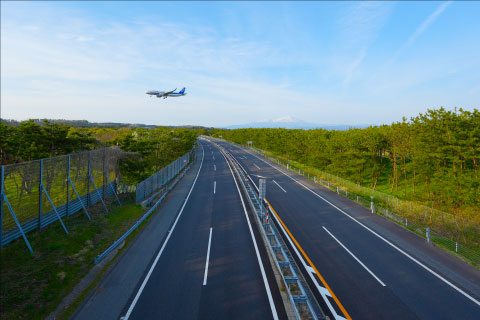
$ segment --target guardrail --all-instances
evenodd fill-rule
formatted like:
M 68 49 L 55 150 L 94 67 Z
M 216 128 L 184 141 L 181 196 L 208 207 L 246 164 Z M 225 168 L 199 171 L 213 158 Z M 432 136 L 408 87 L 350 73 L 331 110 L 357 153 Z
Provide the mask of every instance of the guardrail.
M 250 207 L 254 210 L 257 224 L 260 228 L 263 237 L 266 241 L 270 253 L 281 276 L 296 318 L 299 319 L 325 319 L 325 315 L 314 298 L 288 248 L 285 244 L 273 222 L 268 218 L 267 211 L 248 178 L 246 172 L 243 172 L 236 160 L 226 151 L 221 147 L 217 145 L 230 161 L 236 174 L 240 180 L 242 188 L 247 197 Z

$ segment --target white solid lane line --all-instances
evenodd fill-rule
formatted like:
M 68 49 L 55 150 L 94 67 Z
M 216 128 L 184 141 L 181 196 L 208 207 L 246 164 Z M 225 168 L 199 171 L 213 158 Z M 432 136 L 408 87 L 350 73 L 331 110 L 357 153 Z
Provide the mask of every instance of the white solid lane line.
M 346 320 L 345 318 L 337 314 L 336 310 L 335 310 L 327 296 L 331 297 L 332 296 L 329 291 L 325 288 L 319 285 L 318 281 L 314 276 L 316 273 L 312 267 L 308 266 L 303 257 L 300 253 L 283 226 L 277 219 L 276 215 L 272 215 L 277 222 L 285 237 L 289 242 L 294 251 L 304 267 L 308 272 L 309 277 L 315 285 L 320 294 L 327 305 L 330 311 L 336 320 Z M 259 189 L 255 182 L 254 182 L 250 177 L 250 179 L 258 193 Z M 244 168 L 240 165 L 245 172 L 246 172 Z
M 275 184 L 282 190 L 286 193 L 287 193 L 287 191 L 279 185 L 276 181 L 272 179 Z
M 365 225 L 352 216 L 341 209 L 303 184 L 281 170 L 275 167 L 266 161 L 260 158 L 253 154 L 250 154 L 260 160 L 269 165 L 273 168 L 285 175 L 321 199 L 364 228 L 392 247 L 420 266 L 461 294 L 476 304 L 480 306 L 480 302 L 464 291 L 452 283 L 418 260 L 388 240 Z
M 195 185 L 203 164 L 204 156 L 204 149 L 202 144 L 202 158 L 201 163 L 194 181 L 179 213 L 174 223 L 163 244 L 152 265 L 136 295 L 129 308 L 126 315 L 125 314 L 124 320 L 128 320 L 128 319 L 132 312 L 136 304 L 154 269 L 169 240 L 178 221 L 181 216 L 184 209 L 191 193 Z
M 255 163 L 253 164 L 257 169 L 261 170 L 261 168 L 257 165 Z
M 213 192 L 215 195 L 216 191 L 216 181 L 214 181 L 214 188 Z
M 233 171 L 224 154 L 222 153 L 223 156 L 228 165 L 230 170 L 238 192 L 243 208 L 251 236 L 253 243 L 255 251 L 264 283 L 267 295 L 272 313 L 273 319 L 278 320 L 278 316 L 273 299 L 271 291 L 269 285 L 261 258 L 259 252 L 255 237 L 253 233 L 252 227 L 248 216 L 245 204 L 243 199 L 238 185 L 234 175 Z
M 376 279 L 382 286 L 387 286 L 370 270 L 344 245 L 328 230 L 323 226 L 321 227 L 336 241 L 355 259 L 360 265 Z
M 216 165 L 214 165 L 214 171 L 216 171 Z
M 203 286 L 206 286 L 207 282 L 208 269 L 209 261 L 210 250 L 212 234 L 212 226 L 210 229 L 210 233 L 209 237 L 207 253 L 206 260 L 205 272 L 204 275 Z

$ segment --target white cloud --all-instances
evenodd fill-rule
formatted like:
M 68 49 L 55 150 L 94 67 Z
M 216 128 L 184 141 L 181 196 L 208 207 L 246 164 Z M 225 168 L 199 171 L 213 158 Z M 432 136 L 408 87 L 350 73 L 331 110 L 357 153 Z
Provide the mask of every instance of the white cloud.
M 377 37 L 379 32 L 389 17 L 394 5 L 390 3 L 380 2 L 355 2 L 350 4 L 347 10 L 339 20 L 339 27 L 345 46 L 358 46 L 362 47 L 370 45 Z
M 96 38 L 84 36 L 79 36 L 75 39 L 80 42 L 82 42 L 91 41 L 95 39 Z
M 386 2 L 355 2 L 350 4 L 339 20 L 339 26 L 338 24 L 340 42 L 337 49 L 340 53 L 333 56 L 334 73 L 339 73 L 343 81 L 343 87 L 346 88 L 359 72 L 361 65 L 367 56 L 368 49 L 375 41 L 378 37 L 380 31 L 385 24 L 393 9 L 394 4 Z
M 397 59 L 405 50 L 412 46 L 415 42 L 438 17 L 452 2 L 448 0 L 448 2 L 443 3 L 431 14 L 425 19 L 415 31 L 402 46 L 393 56 L 390 62 L 391 63 Z
M 39 27 L 38 26 L 26 25 L 27 26 L 23 26 L 22 29 L 29 31 L 35 31 L 39 30 Z
M 346 75 L 343 82 L 344 86 L 348 86 L 348 85 L 352 79 L 356 71 L 359 67 L 362 62 L 365 58 L 366 56 L 367 50 L 364 46 L 360 51 L 357 57 L 350 65 L 347 70 Z

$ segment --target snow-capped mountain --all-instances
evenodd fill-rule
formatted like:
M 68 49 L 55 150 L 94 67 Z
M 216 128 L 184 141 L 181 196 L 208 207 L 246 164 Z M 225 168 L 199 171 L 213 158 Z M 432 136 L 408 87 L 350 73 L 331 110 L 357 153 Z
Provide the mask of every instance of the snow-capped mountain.
M 244 124 L 237 125 L 233 125 L 226 127 L 227 129 L 250 128 L 274 128 L 297 129 L 313 129 L 320 128 L 332 130 L 347 130 L 350 128 L 365 128 L 370 125 L 327 125 L 307 122 L 300 119 L 295 118 L 291 116 L 284 116 L 274 119 L 266 120 Z

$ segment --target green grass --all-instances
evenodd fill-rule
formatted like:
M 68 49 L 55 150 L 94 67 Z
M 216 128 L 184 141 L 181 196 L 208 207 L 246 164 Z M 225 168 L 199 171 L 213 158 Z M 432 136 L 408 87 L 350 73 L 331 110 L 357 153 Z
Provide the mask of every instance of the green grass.
M 46 317 L 87 273 L 93 265 L 93 259 L 129 228 L 143 213 L 143 208 L 133 203 L 134 202 L 123 195 L 122 200 L 123 206 L 119 207 L 113 202 L 109 202 L 110 213 L 105 215 L 101 202 L 90 208 L 89 212 L 92 217 L 92 222 L 88 220 L 82 212 L 63 220 L 70 234 L 67 236 L 58 222 L 51 225 L 40 232 L 29 232 L 27 236 L 34 250 L 34 255 L 30 254 L 22 238 L 16 240 L 4 248 L 0 248 L 0 265 L 1 319 L 42 319 Z
M 38 186 L 39 180 L 39 174 L 35 173 L 40 170 L 36 166 L 36 162 L 32 163 L 22 163 L 19 167 L 28 167 L 31 169 L 25 169 L 24 175 L 30 174 L 30 178 L 23 180 L 20 174 L 21 168 L 5 176 L 4 191 L 15 213 L 18 220 L 22 223 L 38 218 L 39 202 L 39 190 Z M 49 194 L 56 207 L 58 207 L 65 204 L 67 199 L 67 187 L 65 170 L 57 170 L 50 184 L 47 183 L 47 179 L 44 173 L 44 179 L 43 183 Z M 71 177 L 78 193 L 82 196 L 88 193 L 87 186 L 86 171 L 77 179 L 73 168 L 71 171 Z M 3 231 L 5 232 L 16 227 L 16 225 L 5 202 L 3 205 L 4 212 L 8 212 L 3 217 Z M 100 193 L 103 193 L 103 174 L 99 174 L 99 170 L 93 170 L 92 175 Z M 47 198 L 45 193 L 42 193 L 42 211 L 44 214 L 53 210 L 53 208 Z M 69 185 L 70 201 L 75 201 L 77 197 L 72 187 Z M 33 183 L 28 189 L 22 189 L 22 184 L 28 184 Z M 93 185 L 90 181 L 90 192 L 94 191 Z M 115 180 L 115 176 L 109 175 L 111 181 Z M 34 175 L 30 172 L 35 168 Z
M 478 268 L 480 265 L 480 248 L 476 247 L 469 247 L 459 244 L 458 250 L 457 252 L 455 242 L 450 239 L 440 237 L 432 236 L 431 241 L 436 244 L 439 248 L 445 249 L 449 252 L 455 253 L 458 256 L 469 262 Z

